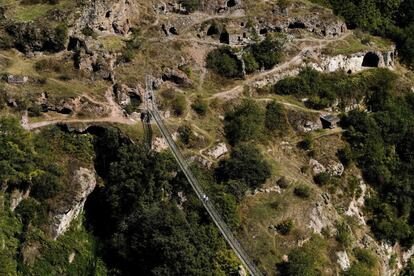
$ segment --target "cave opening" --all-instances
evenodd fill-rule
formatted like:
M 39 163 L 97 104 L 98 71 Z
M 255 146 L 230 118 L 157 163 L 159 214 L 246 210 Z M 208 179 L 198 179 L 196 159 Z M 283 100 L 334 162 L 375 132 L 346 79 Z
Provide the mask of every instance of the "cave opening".
M 268 32 L 267 28 L 264 28 L 260 29 L 259 33 L 262 35 L 264 35 L 268 33 Z
M 362 65 L 362 67 L 377 67 L 379 66 L 379 62 L 380 60 L 378 55 L 372 52 L 368 52 L 364 57 Z
M 230 36 L 228 32 L 226 31 L 225 31 L 221 33 L 220 38 L 220 42 L 226 44 L 230 44 Z
M 294 23 L 290 23 L 288 27 L 290 29 L 305 29 L 306 27 L 304 23 L 302 22 L 292 22 Z
M 178 35 L 178 32 L 176 28 L 175 27 L 171 27 L 169 30 L 170 33 L 174 35 Z
M 229 0 L 227 3 L 227 7 L 233 7 L 237 5 L 235 4 L 237 4 L 235 0 Z
M 215 25 L 211 25 L 207 31 L 207 36 L 211 36 L 219 34 L 219 30 L 217 26 Z

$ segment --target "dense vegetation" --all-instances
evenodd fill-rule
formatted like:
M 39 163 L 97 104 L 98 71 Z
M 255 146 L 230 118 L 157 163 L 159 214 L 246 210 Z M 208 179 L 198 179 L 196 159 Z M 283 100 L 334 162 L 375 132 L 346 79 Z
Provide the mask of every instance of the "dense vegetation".
M 109 129 L 100 134 L 96 143 L 97 153 L 97 171 L 105 181 L 105 185 L 97 189 L 91 196 L 87 204 L 87 217 L 94 234 L 98 237 L 101 245 L 99 250 L 108 266 L 110 273 L 134 276 L 134 272 L 139 271 L 146 275 L 189 275 L 235 273 L 238 268 L 238 263 L 227 250 L 226 246 L 217 229 L 210 221 L 200 202 L 192 192 L 183 175 L 179 171 L 174 160 L 170 155 L 151 152 L 139 145 L 130 145 L 123 143 L 117 131 Z M 213 198 L 227 211 L 228 219 L 235 218 L 235 209 L 230 207 L 225 193 Z M 177 194 L 184 191 L 185 201 Z M 221 259 L 222 255 L 230 257 Z
M 104 274 L 105 268 L 102 262 L 95 254 L 95 245 L 94 238 L 81 227 L 74 227 L 57 241 L 51 241 L 47 234 L 49 219 L 48 212 L 60 204 L 61 199 L 70 194 L 69 170 L 92 163 L 93 151 L 90 135 L 76 135 L 65 133 L 56 128 L 44 131 L 38 134 L 32 135 L 20 127 L 18 120 L 12 117 L 0 117 L 0 180 L 1 186 L 0 199 L 2 206 L 0 210 L 0 237 L 3 242 L 3 246 L 0 250 L 0 275 L 15 275 L 19 272 L 24 275 L 56 275 L 63 271 L 69 274 Z M 31 189 L 30 197 L 23 200 L 13 212 L 10 209 L 10 192 L 16 189 L 23 191 Z M 70 265 L 67 261 L 71 252 L 76 252 L 76 259 Z M 41 254 L 43 258 L 37 258 Z
M 405 63 L 410 66 L 414 66 L 414 2 L 411 0 L 388 0 L 390 1 L 376 0 L 314 0 L 314 2 L 321 2 L 330 5 L 336 13 L 344 17 L 349 27 L 354 28 L 360 28 L 378 35 L 385 36 L 392 39 L 396 42 L 399 49 L 399 53 Z
M 327 74 L 322 73 L 310 68 L 305 68 L 295 77 L 289 77 L 281 80 L 273 87 L 273 91 L 278 94 L 285 95 L 293 95 L 299 99 L 304 98 L 308 98 L 306 105 L 317 110 L 336 105 L 339 100 L 339 107 L 343 108 L 348 105 L 355 103 L 359 103 L 363 98 L 369 96 L 372 92 L 384 87 L 389 87 L 392 81 L 397 77 L 387 69 L 377 69 L 371 70 L 354 75 L 349 75 L 341 71 Z
M 282 37 L 267 35 L 263 41 L 255 43 L 245 48 L 242 56 L 243 62 L 238 58 L 235 50 L 227 46 L 213 50 L 208 55 L 206 61 L 207 67 L 216 73 L 228 78 L 239 78 L 243 77 L 245 73 L 249 74 L 263 68 L 267 70 L 272 68 L 281 61 L 282 55 L 282 51 L 284 43 L 284 39 Z
M 405 246 L 411 246 L 414 241 L 413 225 L 414 205 L 413 201 L 414 195 L 414 160 L 413 156 L 414 148 L 414 114 L 413 95 L 402 93 L 396 88 L 400 85 L 393 76 L 384 72 L 380 84 L 373 87 L 366 100 L 367 106 L 372 113 L 353 111 L 343 118 L 342 125 L 348 130 L 345 135 L 346 139 L 351 145 L 351 149 L 342 153 L 350 156 L 362 168 L 365 179 L 375 188 L 378 193 L 367 201 L 367 207 L 373 217 L 369 222 L 373 231 L 378 238 L 394 242 L 398 241 Z

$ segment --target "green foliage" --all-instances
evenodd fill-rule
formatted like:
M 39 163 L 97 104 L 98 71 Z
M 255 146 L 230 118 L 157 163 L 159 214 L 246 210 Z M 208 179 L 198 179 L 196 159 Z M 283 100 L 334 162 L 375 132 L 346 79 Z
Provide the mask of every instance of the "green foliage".
M 399 50 L 399 54 L 402 58 L 404 62 L 410 66 L 414 66 L 414 41 L 413 37 L 414 31 L 414 6 L 412 0 L 393 0 L 389 1 L 375 0 L 366 0 L 362 1 L 356 0 L 326 0 L 334 10 L 338 14 L 344 17 L 349 27 L 354 28 L 360 28 L 364 30 L 372 32 L 373 34 L 380 35 L 393 39 L 397 44 Z M 312 0 L 318 2 L 322 0 Z
M 267 70 L 273 68 L 276 64 L 280 62 L 282 56 L 281 53 L 283 46 L 283 41 L 279 37 L 275 37 L 271 35 L 267 35 L 265 39 L 261 42 L 251 45 L 250 51 L 259 67 L 259 68 L 263 68 Z
M 277 131 L 281 132 L 285 131 L 288 127 L 288 122 L 285 109 L 282 105 L 277 103 L 278 102 L 273 101 L 266 106 L 265 121 L 265 127 L 269 130 L 273 132 Z
M 400 273 L 400 276 L 410 276 L 414 274 L 414 258 L 412 257 L 409 261 L 407 265 L 404 270 Z
M 331 178 L 330 174 L 326 172 L 322 172 L 314 176 L 314 179 L 315 183 L 321 186 L 323 186 L 329 184 L 331 180 Z
M 277 182 L 277 184 L 280 188 L 285 189 L 289 187 L 290 183 L 285 176 L 281 177 Z
M 361 263 L 365 265 L 369 268 L 374 268 L 377 262 L 377 260 L 375 256 L 372 252 L 367 249 L 359 248 L 355 248 L 354 251 L 354 255 L 357 260 Z
M 214 71 L 214 72 L 227 78 L 241 78 L 243 75 L 242 68 L 242 64 L 241 62 L 231 50 L 230 48 L 226 47 L 222 47 L 209 52 L 206 59 L 207 67 L 208 68 Z
M 371 276 L 375 275 L 371 270 L 364 265 L 360 263 L 355 263 L 357 264 L 353 264 L 348 271 L 344 272 L 343 273 L 344 276 Z
M 201 5 L 200 0 L 180 0 L 179 2 L 187 11 L 192 12 L 196 11 L 196 10 L 200 9 Z
M 304 150 L 311 150 L 313 146 L 313 139 L 311 135 L 306 135 L 302 141 L 298 143 L 299 148 L 303 149 Z
M 250 74 L 260 69 L 260 65 L 257 62 L 254 56 L 251 52 L 247 52 L 243 54 L 243 59 L 245 66 L 246 73 Z
M 220 162 L 216 170 L 216 176 L 219 182 L 225 182 L 229 180 L 237 180 L 245 182 L 250 188 L 255 189 L 265 182 L 271 175 L 270 166 L 258 149 L 251 144 L 240 144 L 233 149 L 229 159 L 220 161 Z
M 186 125 L 185 125 L 178 127 L 178 132 L 180 141 L 185 145 L 190 145 L 196 138 L 190 126 Z
M 85 27 L 81 30 L 81 31 L 83 35 L 94 38 L 95 39 L 97 38 L 97 34 L 95 33 L 93 29 L 88 26 L 87 26 Z
M 197 114 L 201 116 L 205 116 L 207 114 L 208 110 L 208 103 L 204 100 L 201 98 L 197 98 L 193 104 L 192 103 L 191 107 Z
M 108 265 L 109 273 L 128 274 L 137 271 L 146 275 L 190 275 L 209 274 L 216 275 L 218 267 L 222 269 L 227 266 L 227 261 L 221 260 L 220 265 L 215 260 L 217 254 L 225 249 L 225 244 L 215 226 L 208 220 L 200 202 L 191 191 L 182 173 L 177 173 L 176 164 L 171 156 L 147 151 L 140 145 L 129 145 L 123 144 L 122 139 L 114 130 L 108 130 L 100 135 L 96 145 L 102 152 L 97 154 L 98 170 L 104 178 L 105 185 L 97 188 L 87 201 L 86 211 L 89 223 L 98 237 L 102 245 L 99 251 L 104 255 L 104 260 Z M 178 198 L 177 191 L 185 191 L 187 200 L 182 206 L 183 210 L 177 207 Z M 231 212 L 232 207 L 226 204 L 232 201 L 225 199 L 220 206 Z
M 345 223 L 339 223 L 337 226 L 337 232 L 336 239 L 340 244 L 346 248 L 348 248 L 350 245 L 351 247 L 352 238 L 352 234 L 351 234 L 349 226 Z
M 289 219 L 282 222 L 277 225 L 276 224 L 276 229 L 280 234 L 284 235 L 288 235 L 291 231 L 293 228 L 294 224 L 292 219 Z
M 264 113 L 262 109 L 255 101 L 251 100 L 243 100 L 243 102 L 232 111 L 227 113 L 226 112 L 224 129 L 226 137 L 231 144 L 236 144 L 240 142 L 249 141 L 255 139 L 259 137 L 262 131 L 264 123 Z
M 351 164 L 352 160 L 352 151 L 349 145 L 347 145 L 343 148 L 338 150 L 338 151 L 337 155 L 341 163 L 346 167 L 347 167 Z
M 322 275 L 321 271 L 323 267 L 324 261 L 321 251 L 326 247 L 318 238 L 313 237 L 312 239 L 301 248 L 296 248 L 291 251 L 288 256 L 290 261 L 279 267 L 279 271 L 281 275 L 293 276 L 304 275 L 309 276 L 313 276 Z
M 383 239 L 393 242 L 398 241 L 406 246 L 413 243 L 414 235 L 411 222 L 407 218 L 414 208 L 411 198 L 414 196 L 412 183 L 414 160 L 412 156 L 414 128 L 413 124 L 414 114 L 406 98 L 396 96 L 394 90 L 397 85 L 394 79 L 390 78 L 388 83 L 384 83 L 381 88 L 377 88 L 368 99 L 369 106 L 374 112 L 370 114 L 356 111 L 350 112 L 342 121 L 342 125 L 348 130 L 345 136 L 351 146 L 353 158 L 364 173 L 364 177 L 378 192 L 378 197 L 372 197 L 366 204 L 373 218 L 369 222 L 373 231 L 379 239 Z
M 294 188 L 294 194 L 298 197 L 305 199 L 310 197 L 311 193 L 311 189 L 308 186 L 304 185 L 300 185 Z

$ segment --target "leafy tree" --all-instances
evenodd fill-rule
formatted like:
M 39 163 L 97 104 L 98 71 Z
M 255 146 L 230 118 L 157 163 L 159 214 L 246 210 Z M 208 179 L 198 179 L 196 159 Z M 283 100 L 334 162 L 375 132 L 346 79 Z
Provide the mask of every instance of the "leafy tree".
M 227 113 L 226 113 L 224 130 L 227 138 L 230 143 L 234 145 L 240 142 L 248 141 L 259 137 L 262 129 L 263 129 L 264 113 L 260 107 L 255 101 L 251 100 L 243 100 L 243 102 L 232 111 Z
M 186 145 L 190 145 L 192 141 L 196 138 L 191 128 L 187 125 L 183 125 L 178 128 L 178 132 L 179 136 L 181 142 Z
M 205 116 L 207 114 L 208 108 L 208 103 L 204 100 L 200 98 L 197 98 L 195 102 L 191 105 L 191 107 L 197 114 L 201 116 Z
M 250 74 L 260 69 L 260 67 L 256 60 L 254 56 L 251 52 L 245 52 L 243 55 L 243 59 L 245 66 L 246 73 Z
M 206 59 L 207 67 L 208 68 L 214 71 L 214 72 L 227 78 L 241 78 L 243 75 L 242 69 L 242 65 L 241 61 L 237 58 L 235 54 L 233 54 L 230 48 L 226 47 L 222 47 L 209 52 Z
M 308 186 L 302 185 L 298 185 L 300 186 L 295 187 L 294 192 L 295 195 L 301 198 L 309 198 L 311 194 L 311 190 Z
M 250 188 L 255 189 L 265 182 L 271 175 L 270 166 L 257 148 L 250 144 L 240 144 L 233 149 L 229 159 L 221 161 L 220 162 L 216 170 L 216 176 L 219 182 L 225 182 L 231 180 L 237 180 L 245 182 Z
M 268 34 L 265 39 L 261 42 L 252 45 L 250 50 L 254 58 L 259 66 L 267 70 L 273 68 L 276 64 L 280 62 L 281 58 L 281 51 L 283 47 L 283 43 L 281 39 L 274 37 Z

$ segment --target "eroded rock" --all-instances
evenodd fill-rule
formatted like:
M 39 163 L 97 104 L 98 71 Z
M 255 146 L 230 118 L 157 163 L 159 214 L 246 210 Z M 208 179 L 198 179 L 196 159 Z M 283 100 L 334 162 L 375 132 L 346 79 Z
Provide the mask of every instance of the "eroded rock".
M 77 218 L 79 214 L 83 211 L 84 205 L 88 196 L 96 187 L 96 183 L 95 172 L 89 169 L 81 167 L 73 173 L 71 179 L 74 192 L 65 202 L 65 203 L 56 210 L 52 211 L 50 215 L 51 217 L 51 223 L 49 227 L 49 232 L 52 238 L 56 239 L 67 231 L 72 221 Z

